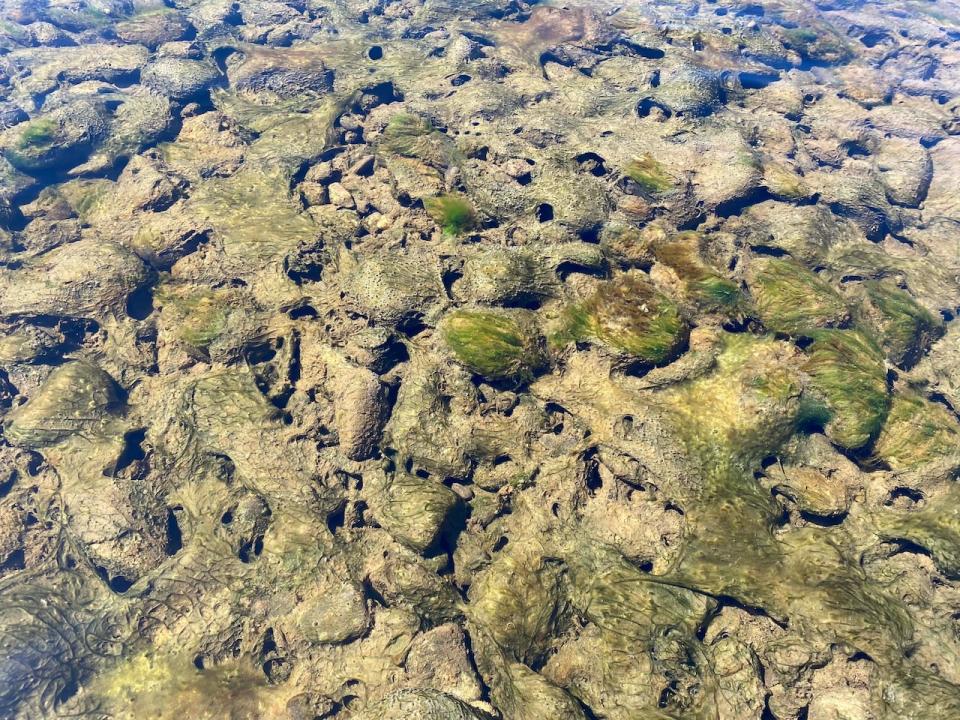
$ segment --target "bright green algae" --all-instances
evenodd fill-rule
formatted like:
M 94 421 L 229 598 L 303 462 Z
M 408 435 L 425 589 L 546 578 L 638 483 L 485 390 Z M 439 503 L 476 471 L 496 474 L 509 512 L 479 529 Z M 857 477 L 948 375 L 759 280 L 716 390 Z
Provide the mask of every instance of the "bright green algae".
M 815 274 L 794 261 L 781 259 L 759 259 L 752 262 L 749 284 L 759 316 L 769 330 L 790 335 L 799 335 L 816 328 L 837 326 L 848 320 L 848 312 L 842 299 L 834 289 Z
M 442 327 L 443 337 L 456 359 L 473 372 L 492 380 L 529 380 L 544 361 L 541 336 L 528 315 L 522 311 L 459 310 L 447 317 Z
M 649 281 L 636 274 L 630 274 L 604 283 L 587 299 L 568 308 L 563 319 L 563 326 L 552 338 L 554 343 L 593 340 L 632 360 L 655 364 L 667 361 L 677 353 L 686 337 L 687 327 L 676 303 L 655 289 Z

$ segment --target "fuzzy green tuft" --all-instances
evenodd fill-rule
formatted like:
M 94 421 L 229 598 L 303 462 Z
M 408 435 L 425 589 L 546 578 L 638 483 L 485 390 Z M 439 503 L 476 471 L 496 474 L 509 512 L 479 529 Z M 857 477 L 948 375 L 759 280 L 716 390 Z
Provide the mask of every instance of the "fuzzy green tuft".
M 471 230 L 476 226 L 477 220 L 475 211 L 469 200 L 460 195 L 449 194 L 434 198 L 430 198 L 424 201 L 424 207 L 430 216 L 443 230 L 447 235 L 458 235 Z
M 754 261 L 751 268 L 749 284 L 761 319 L 770 330 L 790 335 L 808 334 L 814 329 L 842 325 L 848 318 L 848 311 L 842 299 L 837 292 L 815 274 L 792 260 L 768 259 Z
M 803 368 L 811 377 L 811 405 L 807 411 L 813 413 L 818 400 L 824 413 L 831 418 L 824 429 L 831 440 L 842 447 L 853 450 L 862 447 L 879 432 L 889 409 L 886 372 L 883 355 L 872 340 L 860 332 L 851 330 L 818 330 L 811 333 L 814 342 L 807 348 L 808 358 Z
M 875 333 L 888 356 L 897 365 L 909 367 L 916 363 L 930 344 L 943 333 L 943 322 L 917 303 L 908 293 L 900 289 L 890 281 L 880 280 L 863 283 L 868 302 L 863 304 L 857 318 Z
M 897 394 L 894 398 L 885 425 L 874 446 L 874 456 L 895 470 L 912 469 L 944 457 L 960 453 L 960 426 L 953 415 L 945 407 L 914 394 Z
M 746 304 L 742 292 L 736 283 L 722 276 L 703 258 L 700 247 L 703 236 L 695 232 L 683 232 L 655 246 L 654 255 L 657 261 L 671 268 L 683 284 L 686 297 L 699 309 L 706 312 L 719 313 L 729 317 L 738 316 L 742 313 Z
M 522 311 L 460 310 L 448 316 L 442 324 L 442 335 L 457 360 L 471 371 L 490 380 L 514 380 L 525 381 L 531 379 L 536 371 L 544 365 L 545 359 L 542 347 L 542 338 L 528 313 Z
M 57 123 L 52 118 L 39 118 L 28 123 L 20 133 L 18 144 L 19 149 L 23 150 L 50 145 L 55 139 L 58 127 Z
M 594 294 L 584 302 L 566 309 L 563 328 L 554 336 L 553 341 L 560 344 L 572 341 L 596 340 L 613 350 L 645 363 L 660 364 L 673 358 L 687 337 L 687 327 L 675 303 L 654 288 L 650 282 L 640 275 L 631 274 L 621 276 L 600 286 Z
M 636 159 L 627 164 L 624 169 L 624 174 L 645 192 L 652 194 L 662 193 L 674 188 L 675 181 L 665 170 L 661 163 L 649 155 L 645 155 L 641 158 Z
M 383 132 L 379 144 L 381 149 L 385 152 L 403 157 L 420 160 L 430 165 L 441 168 L 456 164 L 463 159 L 453 141 L 445 134 L 436 129 L 428 119 L 409 113 L 399 113 L 391 118 Z

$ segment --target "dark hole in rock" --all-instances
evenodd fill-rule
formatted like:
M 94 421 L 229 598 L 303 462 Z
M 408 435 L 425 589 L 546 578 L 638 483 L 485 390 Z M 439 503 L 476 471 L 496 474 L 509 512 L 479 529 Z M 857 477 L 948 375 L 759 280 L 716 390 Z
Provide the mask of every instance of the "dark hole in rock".
M 25 550 L 21 547 L 10 553 L 4 563 L 0 566 L 0 570 L 6 571 L 21 570 L 25 568 Z
M 115 576 L 111 577 L 107 569 L 102 566 L 95 566 L 95 571 L 114 593 L 121 594 L 125 593 L 135 582 L 119 574 Z
M 472 77 L 466 74 L 460 74 L 453 78 L 450 82 L 455 87 L 459 87 L 471 81 Z
M 18 472 L 13 469 L 10 473 L 8 478 L 0 484 L 0 498 L 4 497 L 9 494 L 18 477 Z
M 924 498 L 923 492 L 915 489 L 903 486 L 899 486 L 892 490 L 884 504 L 890 506 L 899 500 L 914 504 L 920 503 Z
M 543 203 L 538 206 L 536 210 L 536 215 L 539 222 L 543 223 L 551 221 L 554 219 L 554 209 L 551 204 Z
M 182 534 L 174 508 L 168 508 L 166 522 L 166 537 L 165 554 L 169 556 L 175 555 L 183 548 L 182 538 Z
M 860 38 L 860 42 L 869 48 L 873 48 L 880 43 L 890 39 L 888 33 L 881 31 L 872 31 L 867 33 Z
M 779 74 L 772 73 L 740 72 L 738 76 L 741 85 L 744 89 L 753 90 L 763 89 L 780 78 Z
M 672 113 L 668 107 L 657 101 L 651 98 L 645 98 L 638 103 L 637 108 L 637 113 L 639 117 L 644 118 L 649 116 L 655 108 L 658 110 L 667 118 L 671 117 Z
M 369 49 L 367 54 L 370 59 L 376 61 L 382 59 L 384 54 L 382 47 L 378 45 L 374 45 Z
M 291 319 L 296 320 L 307 318 L 314 318 L 318 317 L 318 311 L 313 307 L 309 305 L 304 305 L 288 310 L 288 315 Z
M 677 689 L 679 685 L 677 680 L 671 680 L 667 686 L 661 691 L 658 701 L 658 708 L 666 708 L 670 702 L 670 699 L 677 694 Z
M 71 676 L 67 682 L 57 695 L 56 700 L 57 704 L 64 704 L 76 695 L 79 691 L 80 687 L 77 679 Z
M 146 428 L 129 431 L 124 437 L 125 445 L 115 467 L 115 472 L 119 472 L 137 461 L 142 460 L 146 457 L 145 452 L 142 447 L 146 433 Z
M 131 293 L 127 298 L 126 307 L 127 313 L 131 318 L 141 321 L 146 319 L 154 311 L 153 300 L 153 288 L 149 286 L 144 286 Z
M 397 331 L 408 337 L 413 337 L 423 332 L 427 329 L 427 325 L 424 323 L 422 315 L 418 314 L 414 314 L 402 320 L 397 326 Z

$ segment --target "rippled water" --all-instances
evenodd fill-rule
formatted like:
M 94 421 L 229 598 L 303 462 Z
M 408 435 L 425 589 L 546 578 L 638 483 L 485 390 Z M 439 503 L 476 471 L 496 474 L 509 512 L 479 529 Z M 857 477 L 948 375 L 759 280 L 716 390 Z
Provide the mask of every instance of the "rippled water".
M 604 2 L 268 0 L 53 0 L 0 3 L 0 718 L 591 720 L 923 720 L 960 717 L 960 422 L 960 344 L 955 326 L 960 300 L 960 102 L 960 6 L 954 2 Z

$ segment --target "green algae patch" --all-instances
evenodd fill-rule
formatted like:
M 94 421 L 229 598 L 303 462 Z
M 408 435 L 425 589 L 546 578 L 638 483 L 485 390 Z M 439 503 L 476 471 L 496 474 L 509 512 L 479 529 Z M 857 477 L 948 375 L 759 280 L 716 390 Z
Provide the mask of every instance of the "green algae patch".
M 452 140 L 444 133 L 437 130 L 427 118 L 409 113 L 399 113 L 391 118 L 382 133 L 379 144 L 380 151 L 399 156 L 419 160 L 432 166 L 442 168 L 457 164 L 464 159 Z
M 923 506 L 915 510 L 892 512 L 880 515 L 878 533 L 885 542 L 906 542 L 927 549 L 941 573 L 952 579 L 960 578 L 960 492 L 954 483 L 944 494 L 924 500 Z
M 797 352 L 790 344 L 767 337 L 727 333 L 722 336 L 721 350 L 713 373 L 665 393 L 661 396 L 681 438 L 691 451 L 693 458 L 711 469 L 711 473 L 739 472 L 746 473 L 792 435 L 800 408 L 803 388 Z M 762 507 L 770 507 L 767 498 L 763 498 Z
M 830 27 L 824 24 L 817 26 L 816 30 L 806 27 L 785 28 L 778 30 L 782 41 L 786 47 L 796 52 L 802 57 L 808 60 L 834 65 L 844 62 L 852 58 L 853 54 L 850 48 L 842 37 Z
M 624 168 L 624 175 L 639 186 L 644 193 L 651 194 L 662 194 L 674 188 L 676 181 L 665 169 L 661 163 L 648 154 L 629 162 Z
M 51 118 L 40 118 L 26 124 L 26 127 L 21 131 L 18 142 L 18 148 L 22 150 L 51 145 L 56 138 L 58 127 L 57 123 Z
M 198 290 L 194 291 L 182 288 L 164 287 L 157 294 L 157 301 L 161 308 L 172 315 L 171 322 L 179 339 L 196 350 L 205 351 L 225 331 L 230 305 L 230 293 L 226 291 L 206 290 Z
M 633 360 L 649 364 L 661 364 L 675 357 L 687 339 L 688 328 L 680 313 L 677 304 L 661 293 L 641 274 L 628 274 L 604 283 L 586 301 L 566 308 L 561 329 L 551 338 L 554 344 L 562 345 L 568 342 L 597 341 L 608 348 Z
M 491 380 L 529 380 L 545 363 L 542 338 L 529 313 L 525 311 L 461 310 L 452 313 L 445 318 L 441 327 L 441 335 L 457 361 L 473 372 Z
M 469 591 L 468 617 L 483 628 L 503 651 L 514 660 L 530 664 L 542 659 L 548 651 L 566 612 L 563 569 L 560 563 L 545 556 L 530 543 L 521 547 L 512 545 L 479 575 Z
M 885 363 L 882 353 L 873 341 L 861 332 L 850 330 L 818 330 L 810 333 L 813 343 L 807 348 L 808 358 L 803 368 L 811 377 L 810 391 L 813 405 L 820 404 L 824 413 L 829 419 L 825 427 L 826 434 L 834 442 L 842 447 L 852 450 L 862 447 L 874 437 L 883 425 L 889 406 Z
M 944 331 L 943 321 L 921 306 L 906 292 L 887 280 L 864 282 L 864 290 L 867 302 L 862 304 L 858 314 L 858 320 L 873 331 L 890 360 L 900 366 L 910 367 L 917 362 L 922 355 Z
M 808 334 L 812 329 L 842 325 L 850 317 L 841 296 L 815 274 L 794 261 L 781 259 L 753 260 L 748 282 L 760 317 L 766 327 L 773 331 L 791 335 Z
M 49 156 L 54 150 L 61 132 L 58 122 L 53 117 L 42 117 L 24 123 L 22 128 L 5 149 L 5 153 L 9 161 L 18 169 L 28 172 L 46 169 L 50 164 Z
M 235 717 L 283 717 L 286 693 L 268 686 L 265 675 L 254 666 L 234 661 L 204 670 L 197 670 L 190 657 L 180 656 L 157 658 L 142 653 L 126 660 L 112 670 L 96 678 L 90 689 L 111 709 L 110 716 L 118 718 L 152 718 L 156 720 L 175 720 L 186 717 L 202 720 L 218 720 Z
M 856 562 L 843 531 L 812 527 L 798 529 L 784 536 L 775 533 L 783 508 L 753 476 L 765 457 L 776 453 L 794 433 L 801 410 L 803 388 L 802 355 L 786 342 L 747 335 L 727 335 L 714 372 L 658 396 L 703 480 L 697 499 L 686 502 L 687 536 L 678 565 L 670 577 L 672 583 L 716 595 L 727 595 L 755 607 L 761 607 L 774 618 L 787 618 L 805 634 L 846 641 L 884 662 L 897 662 L 913 630 L 906 609 L 865 577 Z
M 720 275 L 703 257 L 700 247 L 702 236 L 695 232 L 685 232 L 656 245 L 653 252 L 657 261 L 673 270 L 683 285 L 685 295 L 700 311 L 716 313 L 729 317 L 739 317 L 746 311 L 747 302 L 737 283 Z
M 60 193 L 83 223 L 89 223 L 103 208 L 104 200 L 109 197 L 111 190 L 115 187 L 115 183 L 109 180 L 101 179 L 87 180 L 83 179 L 70 181 L 59 186 Z
M 424 206 L 428 214 L 443 230 L 445 234 L 453 236 L 460 235 L 475 228 L 477 224 L 476 212 L 468 199 L 464 196 L 457 194 L 448 194 L 424 200 Z
M 874 454 L 877 459 L 885 463 L 894 470 L 911 470 L 944 458 L 960 456 L 960 426 L 947 408 L 913 393 L 898 393 L 894 395 L 886 422 L 874 446 Z

